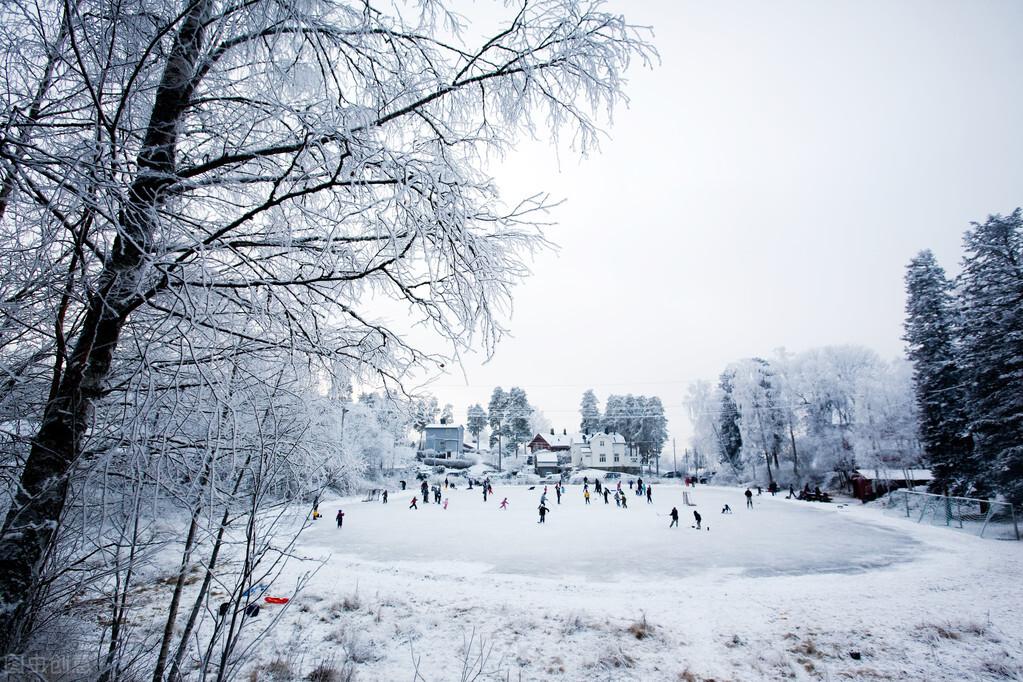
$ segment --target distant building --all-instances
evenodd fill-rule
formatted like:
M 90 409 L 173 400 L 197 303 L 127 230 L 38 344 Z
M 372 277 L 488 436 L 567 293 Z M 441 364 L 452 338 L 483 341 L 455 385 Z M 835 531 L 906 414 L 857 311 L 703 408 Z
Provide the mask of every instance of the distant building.
M 850 477 L 855 497 L 865 502 L 872 500 L 898 488 L 912 488 L 916 486 L 928 486 L 933 479 L 933 475 L 930 469 L 886 469 L 878 468 L 872 469 L 862 468 L 855 471 Z
M 552 428 L 550 434 L 536 434 L 532 440 L 527 445 L 530 453 L 534 453 L 540 450 L 547 450 L 553 452 L 570 451 L 574 438 L 580 437 L 578 434 L 568 435 L 566 431 L 561 434 L 555 434 Z
M 579 468 L 592 468 L 618 472 L 639 474 L 641 470 L 641 460 L 639 454 L 634 450 L 630 452 L 624 436 L 618 433 L 598 433 L 585 437 L 579 444 L 573 444 L 572 459 L 574 465 Z
M 549 474 L 560 473 L 561 469 L 558 453 L 545 450 L 538 450 L 532 454 L 536 474 L 543 476 Z
M 464 427 L 459 425 L 445 424 L 427 425 L 424 430 L 424 451 L 432 451 L 436 457 L 461 457 L 464 449 Z

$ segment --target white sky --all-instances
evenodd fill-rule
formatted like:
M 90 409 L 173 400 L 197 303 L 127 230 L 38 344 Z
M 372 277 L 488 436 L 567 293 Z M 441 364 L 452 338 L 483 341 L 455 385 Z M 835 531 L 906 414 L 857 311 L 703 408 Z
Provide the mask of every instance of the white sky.
M 931 247 L 948 270 L 957 270 L 961 234 L 970 222 L 1023 204 L 1023 2 L 966 0 L 761 2 L 616 0 L 607 6 L 637 24 L 653 25 L 662 65 L 629 73 L 630 108 L 620 110 L 600 153 L 583 160 L 563 152 L 560 165 L 544 143 L 524 143 L 494 171 L 508 198 L 543 190 L 566 200 L 549 235 L 561 251 L 541 254 L 534 263 L 535 275 L 517 287 L 511 332 L 489 364 L 468 357 L 462 372 L 439 377 L 430 387 L 441 403 L 452 402 L 460 422 L 472 401 L 486 405 L 493 386 L 521 385 L 557 429 L 577 427 L 580 394 L 592 387 L 602 401 L 610 392 L 660 395 L 680 454 L 690 429 L 680 403 L 690 380 L 716 377 L 727 362 L 750 355 L 770 355 L 777 346 L 796 351 L 823 344 L 863 343 L 888 358 L 902 353 L 903 273 L 906 262 L 921 248 Z

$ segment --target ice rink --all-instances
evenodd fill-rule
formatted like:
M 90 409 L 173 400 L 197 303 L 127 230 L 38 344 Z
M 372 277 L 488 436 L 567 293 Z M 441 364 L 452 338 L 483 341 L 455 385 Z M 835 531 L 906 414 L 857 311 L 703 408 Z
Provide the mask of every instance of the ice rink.
M 497 485 L 486 503 L 479 488 L 447 490 L 448 508 L 418 500 L 418 509 L 408 509 L 413 492 L 391 492 L 388 505 L 349 500 L 322 505 L 326 522 L 331 522 L 339 505 L 346 512 L 343 531 L 324 523 L 307 532 L 309 541 L 321 541 L 335 552 L 378 560 L 476 562 L 495 572 L 549 576 L 551 571 L 591 579 L 614 580 L 636 575 L 679 577 L 710 570 L 769 576 L 835 572 L 852 573 L 907 560 L 916 552 L 916 541 L 909 534 L 848 517 L 845 505 L 804 502 L 754 493 L 753 509 L 747 509 L 742 490 L 707 486 L 685 489 L 695 506 L 684 506 L 682 485 L 654 485 L 652 505 L 624 488 L 629 500 L 626 510 L 593 495 L 589 506 L 584 503 L 583 485 L 569 485 L 559 506 L 552 486 L 548 486 L 546 524 L 538 524 L 538 506 L 543 484 L 530 491 L 526 486 Z M 671 507 L 679 509 L 679 528 L 669 528 Z M 694 531 L 694 509 L 702 514 L 704 530 Z M 510 501 L 505 511 L 498 507 L 504 497 Z M 729 504 L 734 513 L 721 514 L 724 505 Z

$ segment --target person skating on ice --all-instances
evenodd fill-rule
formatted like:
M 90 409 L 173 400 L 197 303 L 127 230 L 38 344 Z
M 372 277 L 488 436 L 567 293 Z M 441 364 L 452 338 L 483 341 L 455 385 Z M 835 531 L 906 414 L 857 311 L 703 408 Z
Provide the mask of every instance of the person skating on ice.
M 701 527 L 702 518 L 698 511 L 694 510 L 694 517 L 696 525 L 695 528 L 699 530 Z
M 418 498 L 417 497 L 413 497 L 410 504 L 409 509 L 418 509 L 417 502 Z
M 678 526 L 679 514 L 677 508 L 674 506 L 669 514 L 672 520 L 669 526 L 669 528 Z
M 752 491 L 747 487 L 744 494 L 746 498 L 747 504 L 747 508 L 752 509 L 753 507 L 752 495 Z
M 343 522 L 344 512 L 339 508 L 336 517 L 336 521 L 338 529 L 342 528 Z
M 538 508 L 539 515 L 539 519 L 538 523 L 543 524 L 545 523 L 545 516 L 549 510 L 542 502 Z

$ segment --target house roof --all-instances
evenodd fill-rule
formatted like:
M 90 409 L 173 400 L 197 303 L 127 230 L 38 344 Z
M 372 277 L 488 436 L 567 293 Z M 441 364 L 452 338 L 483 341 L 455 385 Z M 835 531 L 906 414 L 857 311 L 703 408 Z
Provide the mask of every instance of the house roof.
M 865 467 L 857 470 L 857 473 L 864 478 L 870 480 L 880 480 L 903 481 L 908 479 L 912 481 L 930 481 L 934 478 L 930 469 L 894 469 L 882 468 L 874 469 Z
M 589 437 L 590 442 L 596 439 L 607 439 L 614 443 L 625 443 L 626 441 L 623 435 L 616 432 L 613 432 L 609 434 L 600 433 L 594 434 Z
M 463 428 L 461 425 L 455 424 L 431 424 L 424 427 L 427 429 L 444 429 Z
M 535 465 L 547 464 L 551 464 L 555 465 L 558 464 L 558 454 L 547 450 L 540 450 L 533 454 Z

